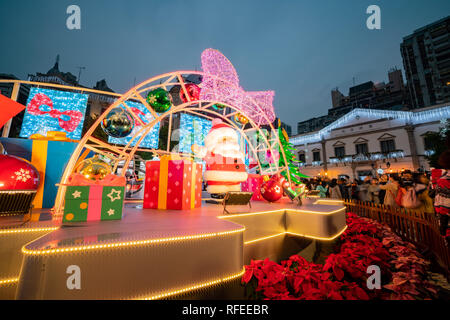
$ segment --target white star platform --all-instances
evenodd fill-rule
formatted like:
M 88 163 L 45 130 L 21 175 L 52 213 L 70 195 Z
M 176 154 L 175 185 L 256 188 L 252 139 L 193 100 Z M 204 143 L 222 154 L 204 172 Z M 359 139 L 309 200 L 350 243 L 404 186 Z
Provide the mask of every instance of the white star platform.
M 307 255 L 317 243 L 334 240 L 346 229 L 345 210 L 342 201 L 306 199 L 301 207 L 286 201 L 270 204 L 266 202 L 252 201 L 252 208 L 237 206 L 230 207 L 231 214 L 224 215 L 222 205 L 204 203 L 200 208 L 186 211 L 141 209 L 139 203 L 125 204 L 123 220 L 114 221 L 88 222 L 60 226 L 56 220 L 27 223 L 19 226 L 0 225 L 1 246 L 0 257 L 0 298 L 6 299 L 141 299 L 194 298 L 198 292 L 239 283 L 245 265 L 252 259 L 268 258 L 279 261 L 301 251 Z M 78 266 L 80 287 L 75 289 L 69 285 L 70 266 Z M 202 298 L 243 298 L 222 290 L 220 296 L 208 294 Z

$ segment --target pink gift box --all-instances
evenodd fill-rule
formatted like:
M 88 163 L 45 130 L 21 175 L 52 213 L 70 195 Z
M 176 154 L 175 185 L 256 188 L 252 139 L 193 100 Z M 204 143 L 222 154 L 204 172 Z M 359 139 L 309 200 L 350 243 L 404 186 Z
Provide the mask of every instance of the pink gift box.
M 260 191 L 261 185 L 263 181 L 262 176 L 258 174 L 249 174 L 247 179 L 246 181 L 241 183 L 241 189 L 242 191 L 253 192 L 253 196 L 252 196 L 251 200 L 261 201 L 265 201 L 264 200 L 261 195 Z

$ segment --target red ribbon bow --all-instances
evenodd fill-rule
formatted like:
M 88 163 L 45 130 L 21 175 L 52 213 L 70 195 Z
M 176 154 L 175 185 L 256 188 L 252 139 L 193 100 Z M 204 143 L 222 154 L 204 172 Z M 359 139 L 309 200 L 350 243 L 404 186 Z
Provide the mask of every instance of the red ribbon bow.
M 67 110 L 62 112 L 56 109 L 53 109 L 53 103 L 51 99 L 46 95 L 42 93 L 37 93 L 33 98 L 28 105 L 27 110 L 30 114 L 35 115 L 40 115 L 49 114 L 53 118 L 57 118 L 61 128 L 69 132 L 73 132 L 78 126 L 83 118 L 83 114 L 79 111 L 73 110 Z M 51 111 L 44 111 L 39 108 L 44 105 L 50 107 Z M 71 119 L 65 121 L 62 117 L 63 115 L 67 116 Z

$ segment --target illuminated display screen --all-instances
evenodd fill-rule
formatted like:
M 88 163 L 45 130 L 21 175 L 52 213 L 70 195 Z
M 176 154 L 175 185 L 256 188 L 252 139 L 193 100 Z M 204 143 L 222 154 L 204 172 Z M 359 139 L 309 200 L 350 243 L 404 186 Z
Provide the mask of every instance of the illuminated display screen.
M 142 123 L 147 124 L 155 118 L 153 116 L 143 104 L 131 101 L 127 101 L 126 104 L 142 122 L 135 120 L 135 126 L 130 135 L 124 138 L 109 137 L 108 140 L 109 143 L 124 145 L 128 144 L 133 137 L 142 129 Z M 158 121 L 140 143 L 139 147 L 143 148 L 158 149 L 160 123 Z M 130 146 L 135 146 L 141 135 L 140 133 L 133 141 Z M 120 107 L 125 108 L 124 105 Z
M 88 95 L 84 94 L 46 89 L 38 88 L 31 88 L 23 121 L 20 136 L 27 138 L 34 134 L 40 134 L 46 136 L 48 131 L 54 131 L 65 132 L 68 138 L 77 140 L 81 138 L 82 131 L 88 99 Z
M 192 144 L 196 144 L 200 146 L 204 146 L 205 142 L 205 138 L 212 126 L 211 121 L 206 119 L 188 114 L 182 113 L 180 119 L 180 132 L 179 151 L 183 153 L 192 153 L 191 148 Z
M 250 162 L 250 155 L 251 151 L 248 143 L 244 138 L 243 140 L 240 134 L 238 134 L 241 142 L 241 150 L 244 154 L 245 155 L 244 162 L 247 167 L 249 166 Z

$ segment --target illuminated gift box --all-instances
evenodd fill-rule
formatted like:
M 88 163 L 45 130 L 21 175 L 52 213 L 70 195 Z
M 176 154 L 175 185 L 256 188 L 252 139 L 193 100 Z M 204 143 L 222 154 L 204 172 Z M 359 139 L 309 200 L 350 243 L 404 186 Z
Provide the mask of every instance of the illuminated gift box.
M 65 168 L 71 156 L 77 145 L 73 140 L 66 138 L 65 133 L 61 132 L 48 132 L 46 136 L 36 135 L 30 137 L 33 139 L 9 138 L 0 138 L 0 141 L 8 154 L 23 158 L 31 162 L 39 172 L 41 181 L 35 198 L 33 202 L 34 208 L 53 208 L 58 188 L 54 185 L 59 183 L 63 174 Z
M 143 208 L 184 210 L 196 208 L 201 206 L 202 178 L 202 165 L 197 163 L 192 160 L 175 156 L 162 156 L 160 161 L 150 161 L 146 162 L 146 174 L 144 192 Z
M 73 174 L 69 179 L 66 189 L 63 222 L 80 222 L 106 220 L 118 220 L 122 218 L 123 205 L 125 194 L 125 178 L 112 175 L 106 176 L 103 180 L 97 181 L 88 180 L 80 174 Z
M 261 195 L 260 191 L 261 185 L 263 182 L 262 176 L 258 174 L 248 174 L 248 176 L 247 180 L 241 183 L 241 190 L 244 191 L 249 192 L 253 192 L 253 196 L 252 196 L 251 200 L 263 201 L 264 200 Z

